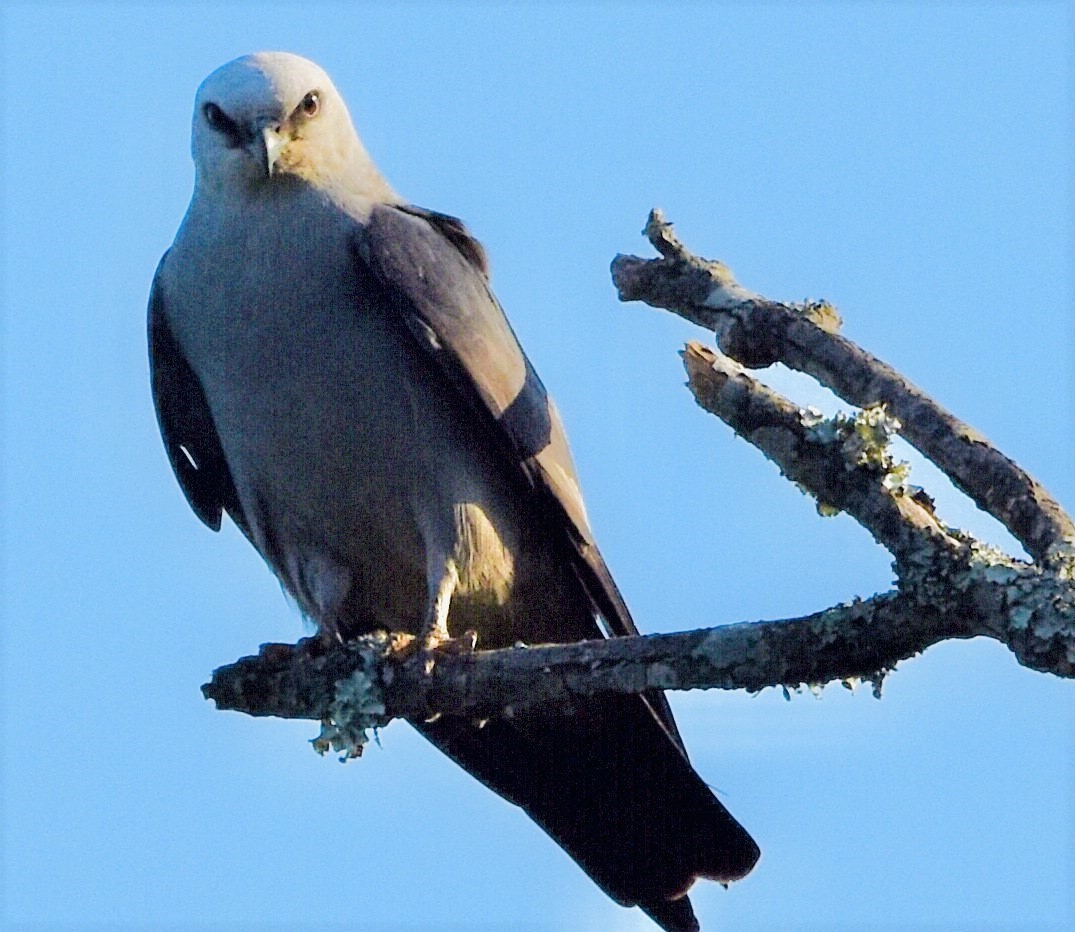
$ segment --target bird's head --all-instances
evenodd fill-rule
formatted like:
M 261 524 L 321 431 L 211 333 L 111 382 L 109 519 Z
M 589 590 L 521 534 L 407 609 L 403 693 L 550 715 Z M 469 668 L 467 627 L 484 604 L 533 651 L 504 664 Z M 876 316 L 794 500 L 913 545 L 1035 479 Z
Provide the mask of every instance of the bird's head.
M 369 158 L 355 130 L 344 101 L 326 73 L 312 61 L 286 52 L 264 52 L 241 57 L 220 67 L 206 78 L 197 92 L 192 123 L 192 152 L 200 184 L 233 188 L 267 187 L 282 178 L 300 178 L 320 188 L 351 188 L 374 197 L 391 190 Z

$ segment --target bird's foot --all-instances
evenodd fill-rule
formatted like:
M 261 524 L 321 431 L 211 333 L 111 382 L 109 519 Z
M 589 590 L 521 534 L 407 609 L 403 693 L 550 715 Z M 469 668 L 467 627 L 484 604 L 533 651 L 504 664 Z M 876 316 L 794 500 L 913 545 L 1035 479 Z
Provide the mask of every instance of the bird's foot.
M 387 632 L 387 655 L 388 659 L 401 663 L 413 657 L 418 651 L 420 646 L 418 638 L 414 635 L 403 632 Z
M 426 633 L 421 640 L 421 647 L 419 654 L 422 658 L 426 674 L 431 673 L 435 664 L 436 655 L 460 656 L 475 652 L 477 640 L 477 633 L 473 630 L 468 630 L 458 637 L 451 637 L 447 633 L 434 630 Z
M 443 654 L 455 656 L 473 653 L 476 648 L 477 634 L 475 630 L 469 629 L 457 637 L 441 637 L 434 633 L 426 636 L 423 642 L 423 651 L 436 651 Z

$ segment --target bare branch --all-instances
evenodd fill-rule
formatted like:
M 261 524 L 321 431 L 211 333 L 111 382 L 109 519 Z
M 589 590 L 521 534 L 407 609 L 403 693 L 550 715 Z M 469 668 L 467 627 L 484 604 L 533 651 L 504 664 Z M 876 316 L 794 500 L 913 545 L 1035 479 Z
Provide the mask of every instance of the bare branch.
M 1005 642 L 1026 665 L 1067 677 L 1075 676 L 1075 601 L 1070 580 L 1046 577 L 1032 568 L 993 564 L 983 557 L 975 563 L 949 566 L 947 575 L 932 582 L 950 595 L 931 604 L 896 591 L 796 619 L 738 624 L 686 632 L 442 656 L 428 675 L 421 657 L 393 661 L 383 638 L 369 638 L 325 650 L 311 639 L 297 646 L 265 644 L 259 654 L 218 669 L 202 691 L 220 707 L 260 716 L 318 719 L 329 717 L 340 686 L 357 671 L 370 675 L 381 709 L 365 727 L 399 717 L 419 721 L 441 713 L 480 718 L 525 715 L 540 707 L 544 714 L 569 713 L 579 699 L 602 693 L 638 693 L 651 689 L 761 689 L 767 686 L 796 687 L 858 678 L 879 684 L 884 674 L 898 663 L 945 639 L 985 635 Z
M 611 270 L 622 301 L 639 300 L 674 312 L 713 331 L 723 352 L 747 367 L 758 368 L 779 361 L 814 378 L 854 406 L 864 408 L 883 403 L 902 424 L 901 434 L 951 478 L 955 485 L 1006 526 L 1036 560 L 1069 557 L 1075 552 L 1075 524 L 1051 495 L 1041 485 L 970 426 L 959 420 L 902 375 L 836 332 L 841 320 L 833 307 L 822 302 L 799 306 L 770 301 L 740 287 L 724 264 L 697 258 L 687 251 L 658 210 L 651 214 L 645 233 L 664 258 L 653 260 L 617 255 Z
M 794 687 L 842 678 L 879 679 L 884 671 L 940 639 L 978 634 L 972 619 L 962 615 L 941 616 L 932 612 L 909 614 L 907 601 L 892 593 L 801 618 L 770 623 L 746 623 L 686 632 L 535 647 L 521 647 L 439 658 L 429 675 L 419 657 L 397 663 L 385 658 L 380 642 L 362 640 L 332 647 L 327 654 L 266 644 L 259 655 L 216 670 L 203 692 L 220 707 L 259 715 L 319 719 L 334 699 L 336 685 L 357 669 L 366 669 L 371 651 L 382 668 L 380 679 L 386 720 L 395 717 L 421 720 L 441 711 L 478 718 L 524 714 L 540 707 L 543 713 L 570 712 L 576 700 L 604 692 L 639 693 L 649 689 L 744 688 L 756 690 L 773 685 Z
M 816 429 L 824 422 L 812 423 L 808 414 L 767 386 L 750 377 L 740 365 L 718 353 L 692 341 L 683 353 L 691 388 L 699 404 L 722 419 L 778 465 L 785 476 L 811 492 L 824 507 L 845 511 L 870 531 L 877 540 L 897 557 L 920 550 L 928 538 L 938 545 L 959 546 L 933 513 L 930 499 L 904 487 L 902 483 L 886 484 L 892 474 L 886 471 L 880 456 L 871 461 L 857 444 L 849 457 L 848 442 L 859 440 L 856 435 L 845 437 L 835 430 L 827 434 Z

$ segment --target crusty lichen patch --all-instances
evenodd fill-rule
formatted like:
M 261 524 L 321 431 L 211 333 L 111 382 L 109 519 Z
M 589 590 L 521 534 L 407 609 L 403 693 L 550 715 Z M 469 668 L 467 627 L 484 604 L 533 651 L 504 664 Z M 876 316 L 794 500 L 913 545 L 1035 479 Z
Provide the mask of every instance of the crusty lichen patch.
M 829 333 L 837 333 L 842 325 L 843 321 L 836 307 L 827 301 L 808 299 L 800 304 L 790 305 L 797 310 L 819 327 Z
M 889 415 L 884 404 L 878 404 L 851 414 L 840 412 L 827 418 L 817 409 L 812 407 L 800 410 L 800 419 L 810 442 L 837 446 L 847 470 L 864 469 L 879 475 L 882 486 L 892 494 L 910 494 L 913 490 L 907 483 L 910 472 L 909 463 L 894 458 L 889 445 L 901 428 L 899 420 Z M 840 507 L 818 499 L 817 510 L 822 517 L 831 517 L 840 513 Z M 807 494 L 815 494 L 800 482 L 797 486 Z
M 909 472 L 908 464 L 895 458 L 889 449 L 892 438 L 897 435 L 902 425 L 898 419 L 889 415 L 884 404 L 877 404 L 851 414 L 840 412 L 826 419 L 814 408 L 806 409 L 801 416 L 803 426 L 807 428 L 807 437 L 815 442 L 827 444 L 838 444 L 848 469 L 865 468 L 882 474 L 885 487 L 893 491 L 902 486 Z
M 370 739 L 369 732 L 376 738 L 376 730 L 388 723 L 385 714 L 386 708 L 377 670 L 385 649 L 386 639 L 373 634 L 368 645 L 359 645 L 358 649 L 363 659 L 362 665 L 347 678 L 336 682 L 334 698 L 322 723 L 320 734 L 311 741 L 314 749 L 320 756 L 331 750 L 342 753 L 341 762 L 361 756 Z

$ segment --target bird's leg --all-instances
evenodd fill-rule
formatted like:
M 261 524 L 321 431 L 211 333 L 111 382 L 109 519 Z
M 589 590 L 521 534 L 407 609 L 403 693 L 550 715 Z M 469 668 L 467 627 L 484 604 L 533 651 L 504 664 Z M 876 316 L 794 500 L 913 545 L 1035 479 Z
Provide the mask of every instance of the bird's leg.
M 441 643 L 450 640 L 447 622 L 451 599 L 458 581 L 458 573 L 454 561 L 448 559 L 445 563 L 443 570 L 434 592 L 422 632 L 422 646 L 424 650 L 432 650 Z
M 458 638 L 451 638 L 448 628 L 448 618 L 451 599 L 459 580 L 458 570 L 454 561 L 449 558 L 443 562 L 439 578 L 431 575 L 431 579 L 436 578 L 435 588 L 431 585 L 431 596 L 429 609 L 420 636 L 420 651 L 425 659 L 426 673 L 431 672 L 433 665 L 433 651 L 438 649 L 451 653 L 468 653 L 474 650 L 477 637 L 475 632 L 468 631 Z

